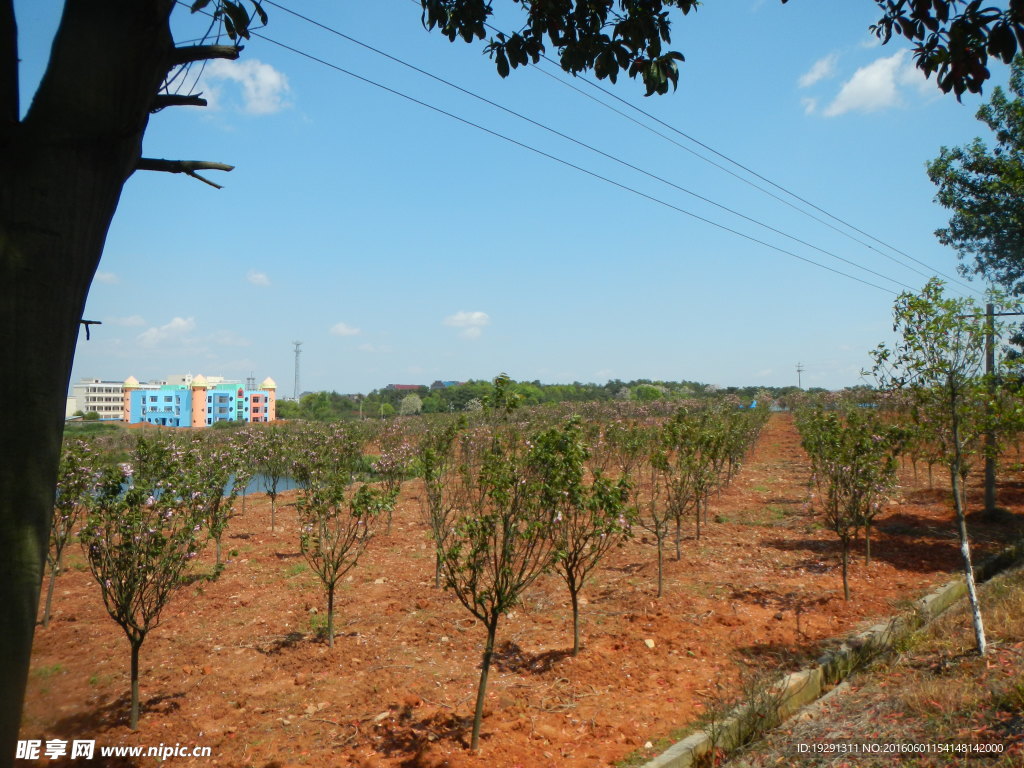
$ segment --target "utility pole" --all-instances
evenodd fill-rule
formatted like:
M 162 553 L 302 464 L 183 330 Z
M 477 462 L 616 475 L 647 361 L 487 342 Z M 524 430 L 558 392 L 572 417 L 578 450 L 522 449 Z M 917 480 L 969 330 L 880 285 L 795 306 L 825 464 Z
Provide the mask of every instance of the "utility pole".
M 984 513 L 988 516 L 996 515 L 996 482 L 997 442 L 993 425 L 995 414 L 995 397 L 997 393 L 997 384 L 995 374 L 995 316 L 1022 316 L 1024 312 L 1017 311 L 995 312 L 993 303 L 987 303 L 985 315 L 985 371 L 988 387 L 988 404 L 986 409 L 989 425 L 984 436 L 985 455 L 984 466 Z M 971 315 L 967 317 L 980 317 L 980 315 Z
M 303 342 L 299 341 L 293 341 L 295 358 L 294 369 L 294 391 L 293 398 L 295 402 L 299 402 L 300 397 L 300 363 L 301 347 Z
M 802 363 L 798 363 L 796 367 L 796 371 L 798 375 L 798 389 L 802 389 L 802 372 L 805 370 Z

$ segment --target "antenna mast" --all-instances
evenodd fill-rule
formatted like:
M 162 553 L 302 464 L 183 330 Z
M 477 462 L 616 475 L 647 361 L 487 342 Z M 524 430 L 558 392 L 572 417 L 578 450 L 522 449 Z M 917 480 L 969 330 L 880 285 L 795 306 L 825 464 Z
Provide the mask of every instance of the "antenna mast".
M 294 392 L 293 399 L 297 402 L 299 401 L 300 389 L 300 363 L 301 347 L 303 342 L 299 341 L 293 341 L 295 358 L 294 371 Z

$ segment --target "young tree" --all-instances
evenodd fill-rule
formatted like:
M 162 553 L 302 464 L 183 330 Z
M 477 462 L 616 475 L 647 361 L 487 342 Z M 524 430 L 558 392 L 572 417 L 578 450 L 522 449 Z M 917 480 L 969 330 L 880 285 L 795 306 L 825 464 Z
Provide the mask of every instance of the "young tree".
M 573 656 L 580 652 L 579 596 L 596 567 L 606 554 L 628 536 L 633 515 L 627 504 L 629 493 L 629 479 L 622 474 L 617 481 L 606 478 L 598 469 L 588 482 L 585 475 L 589 451 L 583 440 L 579 420 L 573 417 L 561 428 L 551 428 L 533 438 L 527 460 L 531 471 L 539 478 L 542 504 L 547 513 L 552 515 L 551 532 L 556 549 L 554 566 L 565 582 L 570 594 L 573 622 Z
M 946 298 L 941 280 L 932 278 L 919 294 L 903 293 L 897 299 L 894 311 L 894 330 L 901 336 L 892 350 L 882 344 L 872 353 L 875 362 L 873 372 L 880 386 L 892 390 L 906 390 L 922 413 L 949 472 L 964 574 L 967 585 L 977 648 L 981 656 L 986 650 L 984 627 L 975 585 L 967 526 L 964 484 L 969 456 L 978 450 L 977 439 L 986 426 L 986 390 L 982 372 L 985 351 L 986 321 L 973 299 Z
M 421 509 L 435 545 L 435 568 L 434 583 L 435 589 L 441 585 L 441 551 L 438 545 L 447 535 L 453 513 L 452 499 L 445 495 L 445 481 L 455 458 L 457 434 L 464 424 L 460 417 L 459 421 L 449 420 L 432 424 L 421 437 L 416 448 L 416 459 L 424 484 L 424 494 L 421 498 Z
M 478 746 L 488 677 L 500 618 L 517 604 L 523 592 L 552 562 L 554 541 L 550 534 L 552 514 L 541 502 L 542 488 L 538 477 L 530 473 L 524 460 L 522 442 L 513 430 L 494 431 L 482 428 L 464 443 L 459 469 L 449 476 L 448 493 L 456 516 L 437 543 L 445 585 L 468 611 L 485 626 L 486 636 L 475 708 L 470 747 L 475 750 Z
M 205 528 L 215 544 L 215 564 L 214 577 L 219 576 L 223 568 L 222 559 L 222 539 L 231 518 L 239 489 L 237 484 L 232 483 L 232 475 L 239 465 L 229 442 L 219 446 L 206 439 L 191 440 L 182 464 L 183 480 L 199 504 Z
M 297 505 L 300 518 L 300 549 L 312 569 L 318 576 L 327 593 L 327 618 L 326 635 L 329 648 L 334 646 L 334 603 L 338 581 L 355 566 L 374 534 L 374 524 L 380 514 L 394 503 L 395 496 L 387 491 L 364 484 L 354 487 L 351 476 L 334 475 L 330 480 L 303 494 Z
M 292 467 L 289 452 L 288 434 L 281 427 L 271 427 L 259 431 L 256 446 L 256 460 L 265 493 L 271 499 L 271 530 L 274 531 L 276 526 L 276 504 L 281 482 L 288 477 Z
M 130 728 L 137 728 L 139 713 L 139 652 L 148 633 L 158 625 L 160 613 L 181 582 L 182 573 L 199 548 L 198 535 L 202 526 L 202 506 L 191 497 L 191 492 L 178 488 L 179 468 L 165 445 L 141 443 L 132 463 L 106 472 L 81 534 L 81 540 L 92 573 L 100 587 L 105 607 L 127 636 L 131 651 L 130 671 L 131 687 Z M 146 482 L 134 472 L 134 466 L 147 461 L 165 466 L 164 476 L 156 483 Z
M 17 30 L 13 0 L 0 0 L 0 309 L 0 358 L 18 377 L 0 377 L 0 399 L 13 403 L 26 391 L 33 392 L 32 406 L 13 410 L 0 433 L 0 456 L 7 457 L 0 473 L 0 678 L 8 682 L 0 688 L 0 765 L 13 758 L 26 682 L 54 497 L 66 393 L 84 305 L 124 184 L 137 169 L 196 175 L 202 170 L 231 170 L 220 162 L 143 159 L 141 149 L 151 113 L 176 105 L 206 105 L 199 95 L 170 92 L 173 72 L 198 61 L 238 58 L 241 48 L 235 44 L 176 46 L 169 27 L 172 10 L 184 4 L 171 0 L 106 0 L 102 2 L 66 2 L 44 75 L 24 117 L 21 108 Z M 578 13 L 571 4 L 547 0 L 516 6 L 526 16 L 518 34 L 497 37 L 492 49 L 499 75 L 538 57 L 549 40 L 567 72 L 591 71 L 613 79 L 621 70 L 642 78 L 649 92 L 664 92 L 676 79 L 678 54 L 661 49 L 670 39 L 669 8 L 693 9 L 693 0 L 658 0 L 649 3 L 597 4 L 591 13 Z M 929 5 L 888 4 L 876 32 L 885 39 L 894 31 L 920 44 L 918 64 L 928 72 L 937 68 L 946 90 L 979 89 L 987 74 L 984 64 L 990 54 L 1008 61 L 1024 29 L 1024 22 L 1010 12 L 979 11 L 960 0 L 943 0 Z M 483 0 L 422 0 L 424 25 L 441 29 L 449 39 L 484 38 L 491 5 Z M 191 8 L 213 13 L 233 43 L 249 36 L 249 7 L 263 22 L 267 18 L 257 0 L 195 0 Z
M 844 599 L 850 599 L 848 572 L 850 547 L 860 529 L 865 529 L 865 563 L 870 565 L 870 530 L 873 522 L 880 512 L 882 497 L 896 482 L 895 435 L 894 429 L 885 427 L 874 417 L 865 415 L 852 408 L 846 415 L 837 410 L 813 409 L 798 413 L 798 422 L 803 446 L 812 461 L 811 485 L 815 489 L 811 504 L 840 540 Z
M 96 485 L 96 470 L 93 464 L 93 453 L 88 443 L 80 439 L 66 442 L 61 455 L 54 512 L 52 522 L 47 560 L 50 568 L 50 574 L 42 622 L 44 627 L 48 626 L 56 578 L 61 570 L 63 552 L 83 511 L 90 503 L 90 494 Z
M 668 486 L 673 475 L 673 469 L 668 452 L 653 435 L 649 440 L 649 451 L 647 460 L 640 465 L 637 471 L 637 480 L 632 489 L 632 506 L 637 512 L 637 523 L 654 536 L 656 545 L 657 567 L 657 597 L 661 598 L 663 591 L 664 544 L 675 516 L 666 500 Z
M 231 489 L 237 495 L 241 495 L 241 511 L 245 513 L 248 488 L 257 470 L 255 450 L 255 440 L 253 427 L 239 431 L 231 437 L 230 455 L 232 459 Z

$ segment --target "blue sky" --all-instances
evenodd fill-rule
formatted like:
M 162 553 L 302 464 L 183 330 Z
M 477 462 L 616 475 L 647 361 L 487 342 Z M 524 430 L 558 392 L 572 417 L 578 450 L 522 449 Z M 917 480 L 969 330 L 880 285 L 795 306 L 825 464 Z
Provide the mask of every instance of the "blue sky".
M 417 4 L 408 0 L 357 2 L 290 0 L 280 3 L 603 151 L 804 241 L 799 244 L 464 95 L 268 5 L 267 36 L 645 194 L 885 288 L 867 286 L 729 233 L 262 40 L 249 41 L 239 63 L 209 65 L 198 86 L 211 100 L 210 108 L 171 108 L 152 117 L 144 148 L 147 157 L 216 160 L 236 165 L 234 172 L 207 174 L 226 187 L 219 191 L 180 175 L 138 172 L 126 185 L 84 317 L 104 322 L 79 341 L 72 378 L 148 379 L 183 373 L 277 379 L 283 395 L 293 394 L 293 340 L 303 341 L 302 389 L 356 392 L 394 383 L 491 377 L 503 370 L 518 379 L 559 382 L 641 378 L 700 381 L 722 385 L 791 385 L 802 362 L 804 386 L 841 387 L 858 383 L 870 349 L 891 337 L 891 306 L 902 284 L 918 290 L 935 270 L 955 276 L 956 255 L 938 245 L 932 232 L 947 221 L 923 168 L 942 146 L 965 143 L 985 130 L 973 117 L 981 98 L 944 96 L 912 68 L 910 53 L 897 41 L 880 47 L 867 30 L 879 13 L 870 0 L 831 1 L 719 0 L 675 21 L 672 47 L 685 55 L 677 92 L 645 99 L 639 82 L 602 83 L 619 97 L 929 266 L 924 268 L 859 233 L 845 237 L 697 158 L 695 151 L 747 178 L 745 172 L 641 115 L 629 113 L 687 149 L 683 149 L 560 84 L 570 78 L 546 64 L 500 79 L 479 44 L 453 43 L 422 28 Z M 25 104 L 43 69 L 60 4 L 17 0 Z M 179 11 L 179 40 L 195 35 L 199 20 Z M 574 85 L 623 111 L 630 109 L 577 80 Z M 822 249 L 898 281 L 863 272 L 814 248 Z M 995 64 L 993 84 L 1006 82 L 1006 68 Z M 515 13 L 495 18 L 498 26 L 512 27 Z

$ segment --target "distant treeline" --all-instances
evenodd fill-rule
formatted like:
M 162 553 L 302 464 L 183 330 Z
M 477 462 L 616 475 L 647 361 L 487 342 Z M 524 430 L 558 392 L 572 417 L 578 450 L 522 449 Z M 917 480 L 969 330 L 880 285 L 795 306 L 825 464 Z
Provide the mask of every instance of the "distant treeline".
M 461 384 L 435 389 L 425 386 L 415 389 L 377 389 L 366 395 L 354 394 L 346 395 L 335 392 L 317 392 L 303 395 L 298 403 L 291 401 L 278 401 L 277 418 L 323 421 L 354 418 L 377 418 L 401 414 L 457 412 L 476 409 L 493 389 L 492 382 L 483 380 L 472 380 Z M 645 401 L 695 399 L 733 395 L 742 400 L 753 400 L 759 397 L 781 400 L 801 392 L 797 387 L 719 387 L 692 381 L 670 382 L 641 379 L 627 382 L 616 380 L 601 384 L 575 382 L 571 384 L 543 384 L 539 381 L 511 383 L 513 390 L 519 397 L 522 405 L 529 406 L 570 402 L 593 402 L 619 400 Z

